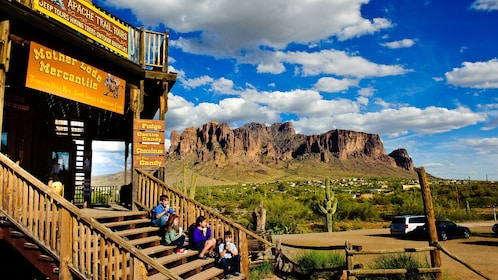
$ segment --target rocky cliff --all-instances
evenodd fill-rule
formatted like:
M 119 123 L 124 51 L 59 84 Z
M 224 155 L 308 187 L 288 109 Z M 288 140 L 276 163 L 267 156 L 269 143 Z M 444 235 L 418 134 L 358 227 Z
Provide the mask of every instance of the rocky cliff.
M 309 136 L 296 133 L 292 123 L 278 123 L 268 126 L 258 123 L 251 123 L 232 130 L 224 123 L 210 122 L 198 128 L 191 127 L 184 130 L 181 136 L 178 132 L 173 131 L 170 138 L 171 142 L 168 158 L 181 160 L 187 157 L 192 158 L 198 163 L 213 163 L 218 167 L 226 166 L 231 158 L 243 159 L 252 162 L 265 165 L 274 165 L 291 160 L 300 160 L 311 156 L 324 163 L 338 162 L 334 159 L 342 160 L 355 159 L 376 160 L 392 167 L 399 167 L 413 172 L 413 163 L 405 149 L 399 149 L 387 155 L 380 138 L 377 134 L 372 134 L 347 130 L 331 130 L 322 134 Z

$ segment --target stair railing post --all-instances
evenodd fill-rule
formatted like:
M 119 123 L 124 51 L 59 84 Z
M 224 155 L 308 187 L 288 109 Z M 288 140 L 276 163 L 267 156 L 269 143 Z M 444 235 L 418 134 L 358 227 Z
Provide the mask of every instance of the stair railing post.
M 249 271 L 249 263 L 250 265 L 249 258 L 249 248 L 248 244 L 247 235 L 244 231 L 239 231 L 239 244 L 241 260 L 241 273 L 248 275 Z
M 59 225 L 58 224 L 59 229 L 58 233 L 59 233 L 58 239 L 60 240 L 60 255 L 59 280 L 66 280 L 73 279 L 68 265 L 72 263 L 72 255 L 73 235 L 73 231 L 72 220 L 70 212 L 67 209 L 61 208 L 61 217 Z

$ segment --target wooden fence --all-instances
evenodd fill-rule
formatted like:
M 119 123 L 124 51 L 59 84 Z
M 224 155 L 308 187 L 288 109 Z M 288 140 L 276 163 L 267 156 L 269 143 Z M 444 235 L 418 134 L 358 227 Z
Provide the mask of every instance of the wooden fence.
M 340 251 L 344 252 L 346 264 L 327 268 L 321 268 L 320 271 L 337 272 L 342 274 L 341 280 L 349 280 L 356 279 L 356 276 L 363 276 L 368 275 L 373 276 L 416 273 L 422 274 L 425 273 L 442 273 L 442 269 L 440 267 L 436 267 L 409 269 L 403 268 L 381 269 L 365 269 L 363 263 L 355 263 L 355 256 L 368 255 L 389 255 L 405 253 L 413 253 L 417 252 L 422 253 L 438 250 L 438 248 L 433 246 L 418 248 L 409 248 L 389 250 L 363 250 L 362 246 L 357 245 L 353 245 L 346 241 L 344 245 L 322 246 L 305 246 L 282 243 L 279 239 L 276 242 L 277 255 L 275 268 L 282 274 L 289 276 L 299 270 L 299 264 L 293 261 L 291 257 L 287 256 L 283 253 L 282 246 L 306 250 L 313 250 Z M 315 272 L 319 270 L 314 269 Z

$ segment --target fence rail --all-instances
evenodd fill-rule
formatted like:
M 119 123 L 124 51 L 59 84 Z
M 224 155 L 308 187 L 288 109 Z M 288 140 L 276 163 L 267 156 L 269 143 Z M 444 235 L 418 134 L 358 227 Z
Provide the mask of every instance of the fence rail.
M 436 251 L 438 248 L 433 246 L 414 248 L 404 248 L 388 250 L 363 250 L 362 245 L 353 245 L 346 241 L 344 245 L 318 246 L 307 246 L 283 243 L 278 239 L 276 242 L 277 255 L 275 267 L 282 273 L 289 275 L 299 269 L 300 265 L 294 261 L 283 253 L 282 246 L 306 250 L 311 250 L 344 251 L 346 260 L 345 266 L 339 266 L 331 268 L 324 268 L 319 271 L 325 271 L 336 272 L 343 271 L 343 277 L 350 279 L 356 279 L 355 276 L 364 275 L 387 275 L 400 274 L 417 273 L 421 274 L 430 273 L 442 273 L 442 267 L 435 267 L 408 269 L 404 268 L 378 269 L 363 269 L 364 265 L 360 263 L 356 264 L 354 261 L 354 256 L 367 255 L 375 255 L 394 254 L 419 252 L 419 253 Z M 318 271 L 316 268 L 314 271 Z

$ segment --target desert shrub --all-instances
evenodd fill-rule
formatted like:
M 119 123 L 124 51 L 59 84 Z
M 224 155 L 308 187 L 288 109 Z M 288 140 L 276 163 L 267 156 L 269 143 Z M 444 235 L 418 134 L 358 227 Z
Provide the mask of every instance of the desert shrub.
M 346 261 L 344 253 L 340 253 L 335 251 L 321 251 L 311 250 L 313 251 L 308 251 L 301 255 L 297 259 L 297 263 L 299 264 L 300 272 L 304 279 L 331 279 L 332 277 L 337 271 L 327 270 L 325 269 L 332 269 L 346 266 Z
M 377 258 L 373 262 L 372 269 L 400 269 L 405 268 L 410 271 L 406 274 L 399 274 L 377 275 L 369 276 L 371 275 L 358 276 L 358 280 L 420 280 L 433 279 L 432 274 L 422 274 L 415 271 L 419 268 L 426 268 L 430 267 L 430 263 L 427 259 L 421 260 L 413 254 L 408 254 L 403 254 L 383 255 Z
M 265 279 L 270 277 L 273 273 L 271 263 L 268 261 L 266 261 L 262 263 L 250 268 L 249 275 L 248 279 Z

